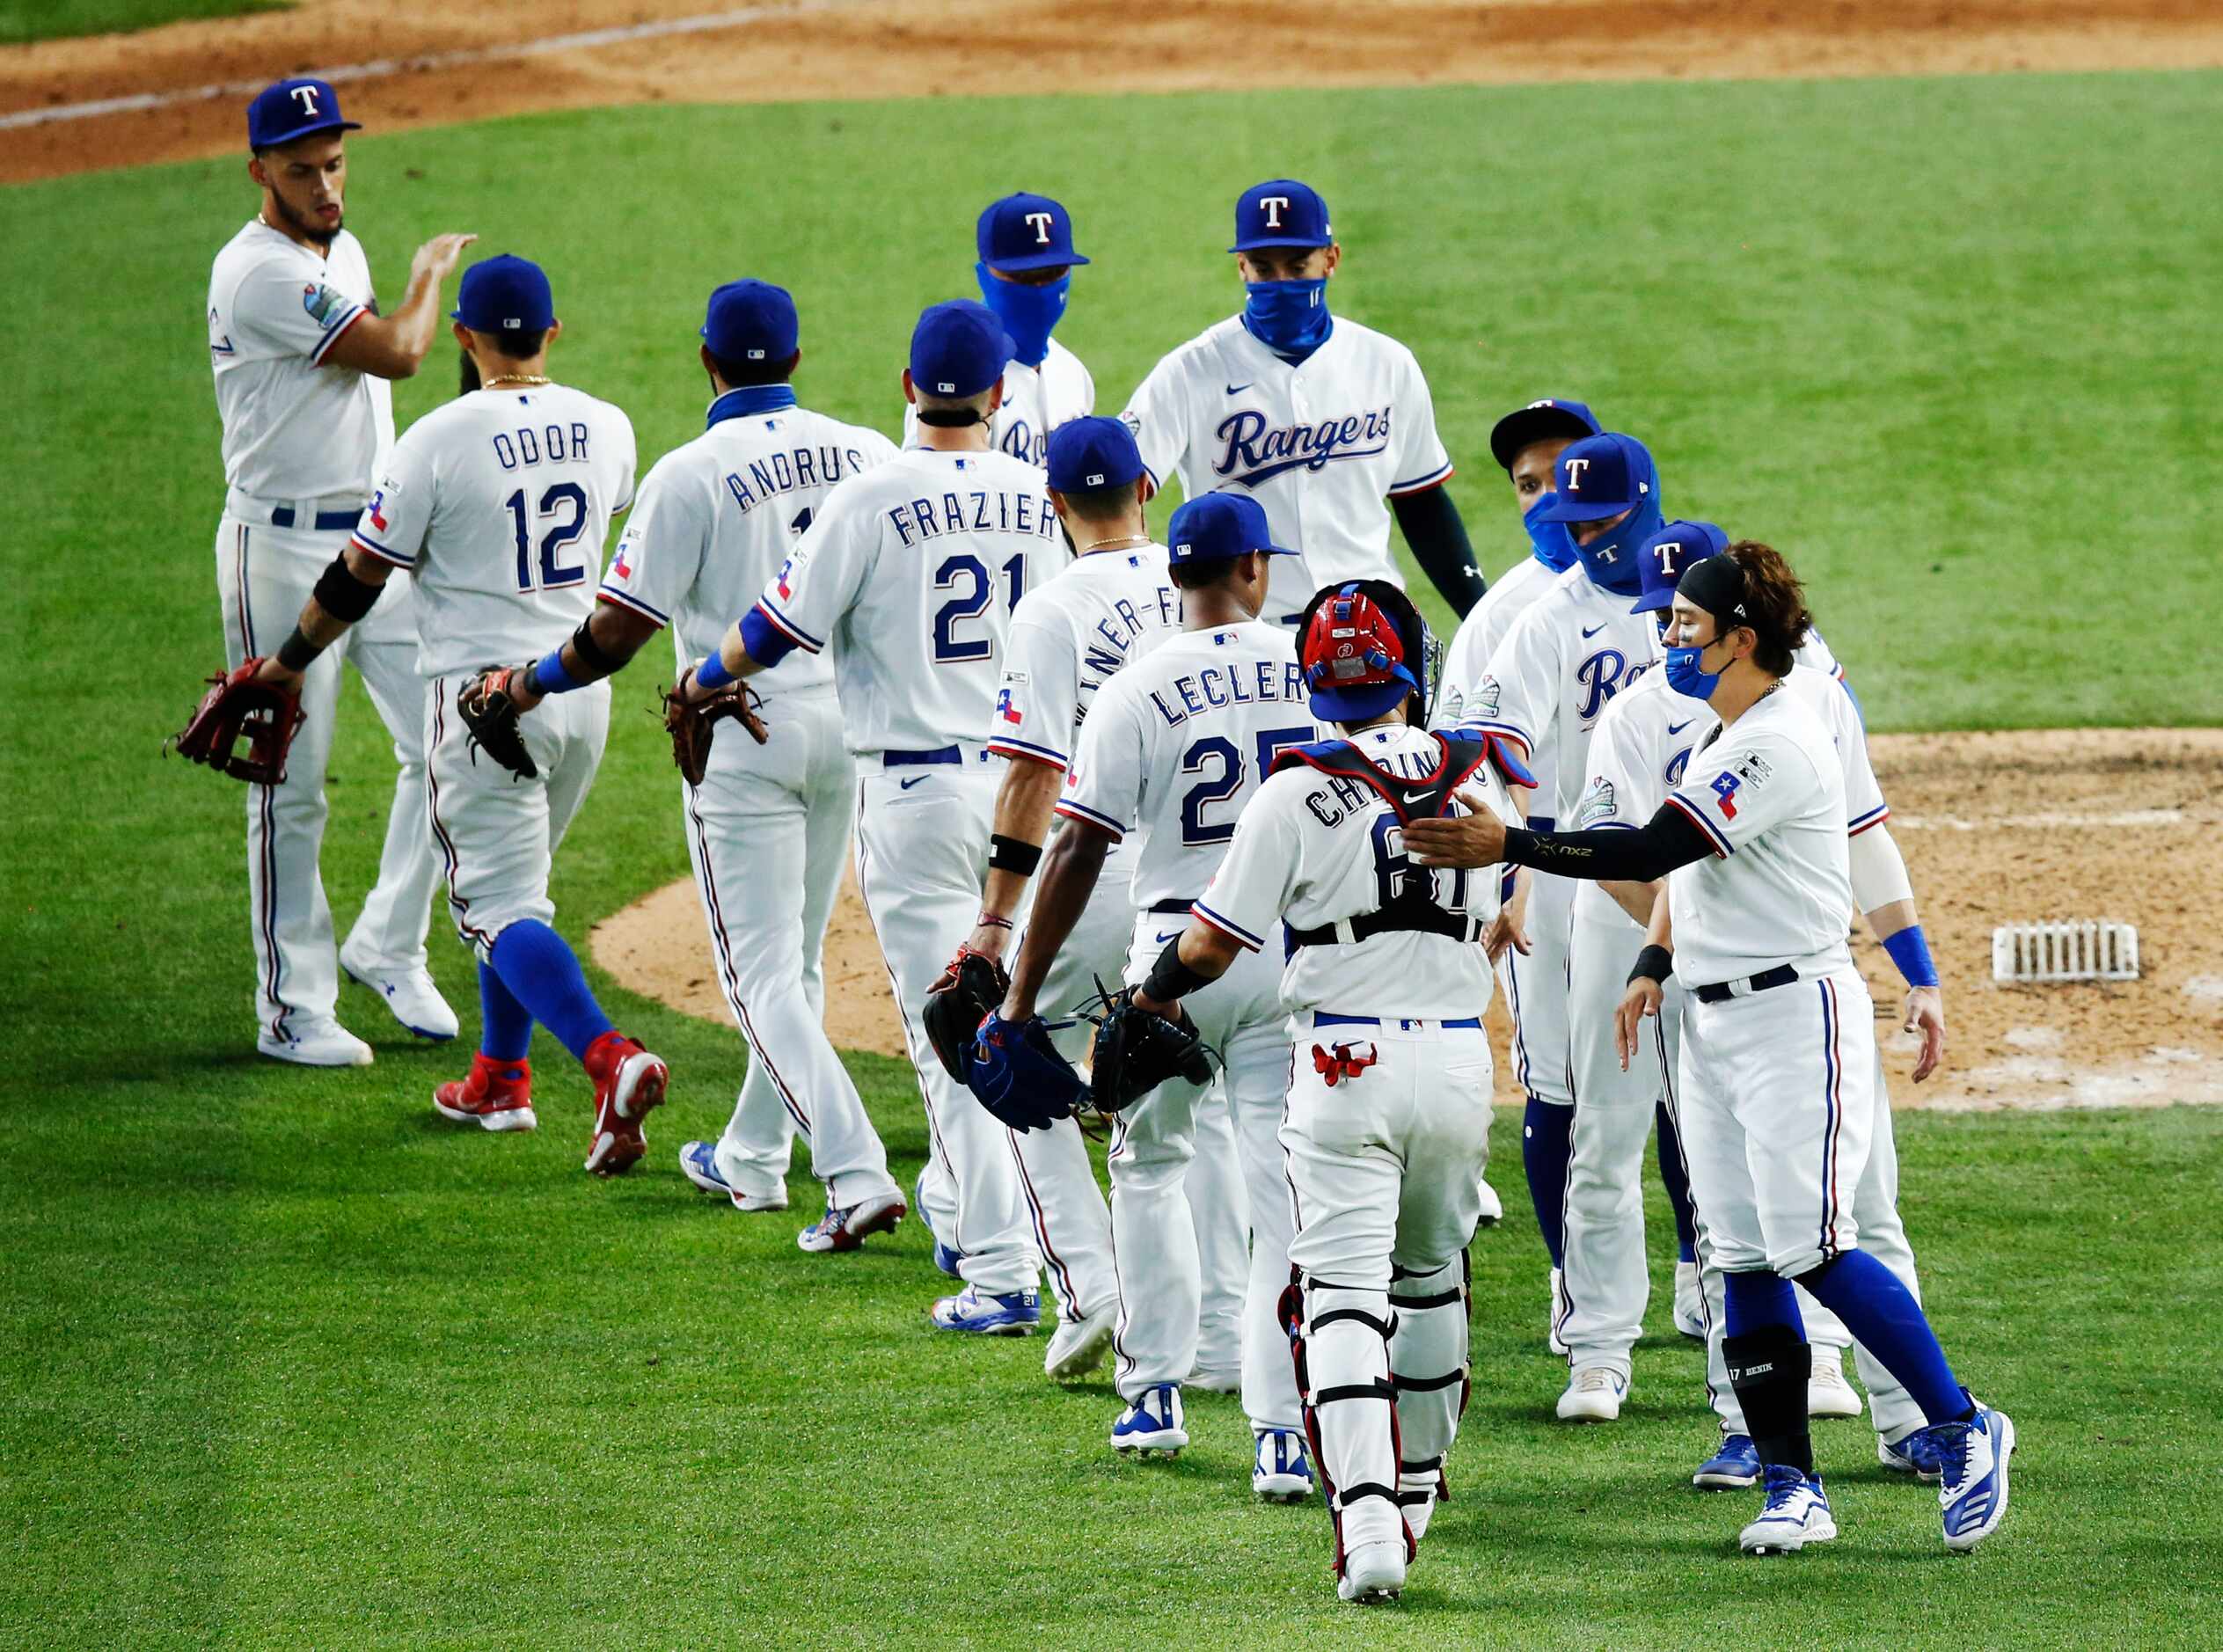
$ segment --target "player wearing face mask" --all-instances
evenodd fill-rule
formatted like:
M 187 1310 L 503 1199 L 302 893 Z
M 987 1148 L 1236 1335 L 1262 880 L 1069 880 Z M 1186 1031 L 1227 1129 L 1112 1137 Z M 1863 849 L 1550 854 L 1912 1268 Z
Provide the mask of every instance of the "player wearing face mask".
M 1254 186 L 1238 200 L 1233 253 L 1245 291 L 1245 308 L 1165 356 L 1137 391 L 1122 416 L 1134 432 L 1154 486 L 1178 476 L 1185 498 L 1219 489 L 1247 491 L 1266 511 L 1275 542 L 1299 553 L 1276 565 L 1264 618 L 1290 624 L 1320 587 L 1377 577 L 1403 588 L 1403 574 L 1389 543 L 1393 514 L 1414 556 L 1455 611 L 1464 616 L 1485 590 L 1459 511 L 1444 486 L 1453 468 L 1436 428 L 1430 389 L 1410 349 L 1331 309 L 1327 288 L 1342 258 L 1320 195 L 1304 183 L 1283 179 Z

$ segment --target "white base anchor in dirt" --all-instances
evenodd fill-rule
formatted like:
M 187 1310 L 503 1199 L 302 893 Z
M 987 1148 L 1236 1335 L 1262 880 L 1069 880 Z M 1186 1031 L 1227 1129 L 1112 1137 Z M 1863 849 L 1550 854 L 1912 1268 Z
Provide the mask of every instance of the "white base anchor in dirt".
M 2136 925 L 2108 920 L 2085 920 L 2000 926 L 1993 934 L 1993 973 L 1995 983 L 2009 983 L 2135 980 L 2140 975 Z

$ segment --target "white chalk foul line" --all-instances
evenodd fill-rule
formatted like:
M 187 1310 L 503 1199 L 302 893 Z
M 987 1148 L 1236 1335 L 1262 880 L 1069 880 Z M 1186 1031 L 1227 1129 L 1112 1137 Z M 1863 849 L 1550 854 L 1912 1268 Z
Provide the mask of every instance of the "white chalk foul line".
M 757 22 L 798 17 L 839 9 L 854 0 L 793 0 L 793 4 L 757 5 L 493 46 L 464 48 L 340 66 L 313 71 L 316 77 L 333 84 L 346 84 L 407 73 L 464 67 L 484 62 L 605 47 L 646 40 L 715 32 Z M 0 113 L 0 131 L 153 109 L 191 102 L 252 96 L 270 83 L 261 79 L 222 83 Z

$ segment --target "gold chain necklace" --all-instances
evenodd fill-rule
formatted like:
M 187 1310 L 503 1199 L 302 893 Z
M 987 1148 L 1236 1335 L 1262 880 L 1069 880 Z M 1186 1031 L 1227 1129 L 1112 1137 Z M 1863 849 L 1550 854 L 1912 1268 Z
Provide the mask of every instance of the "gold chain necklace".
M 480 388 L 490 390 L 499 386 L 513 384 L 528 386 L 546 385 L 553 382 L 548 376 L 537 375 L 502 375 L 486 379 L 482 383 Z

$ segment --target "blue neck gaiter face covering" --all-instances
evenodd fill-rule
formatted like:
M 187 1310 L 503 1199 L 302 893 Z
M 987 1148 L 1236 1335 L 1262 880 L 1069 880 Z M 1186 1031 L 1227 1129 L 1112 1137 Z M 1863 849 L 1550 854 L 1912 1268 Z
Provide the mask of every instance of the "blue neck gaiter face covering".
M 1573 566 L 1578 556 L 1567 523 L 1540 521 L 1538 515 L 1555 496 L 1547 492 L 1525 514 L 1524 522 L 1530 537 L 1534 557 L 1554 573 L 1560 573 Z
M 976 273 L 984 304 L 995 313 L 1013 342 L 1015 360 L 1031 368 L 1039 367 L 1045 358 L 1050 333 L 1066 309 L 1071 280 L 1070 272 L 1048 285 L 1033 286 L 999 280 L 984 264 L 976 263 Z
M 1664 525 L 1657 480 L 1655 476 L 1643 479 L 1651 484 L 1640 502 L 1624 522 L 1585 545 L 1576 542 L 1576 552 L 1592 581 L 1608 591 L 1633 597 L 1642 593 L 1642 570 L 1638 552 L 1642 546 Z
M 1316 350 L 1330 335 L 1332 319 L 1325 295 L 1327 279 L 1246 282 L 1247 299 L 1242 317 L 1246 329 L 1276 354 L 1300 361 Z

